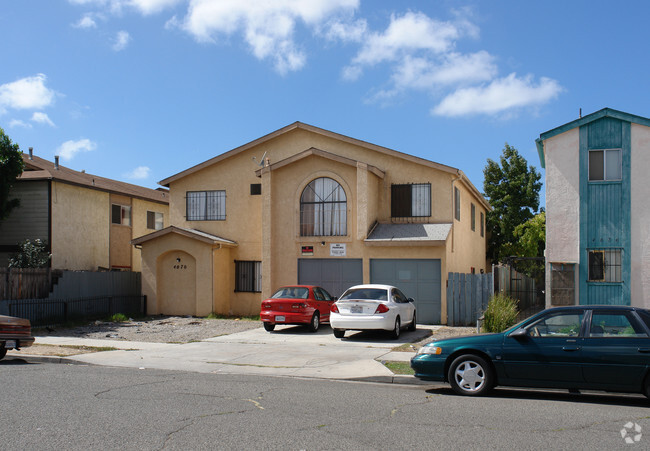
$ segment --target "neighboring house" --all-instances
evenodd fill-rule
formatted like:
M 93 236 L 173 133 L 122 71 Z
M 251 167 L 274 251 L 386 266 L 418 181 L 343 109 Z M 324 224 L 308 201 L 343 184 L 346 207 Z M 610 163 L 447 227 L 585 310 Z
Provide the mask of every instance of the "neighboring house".
M 259 314 L 261 301 L 282 285 L 301 283 L 322 285 L 336 297 L 351 285 L 370 282 L 395 284 L 416 301 L 419 322 L 432 324 L 446 321 L 446 281 L 448 272 L 483 272 L 486 268 L 485 214 L 490 205 L 460 170 L 297 122 L 159 182 L 170 189 L 170 227 L 133 240 L 133 244 L 142 247 L 142 290 L 148 297 L 148 313 L 206 315 L 212 312 L 241 315 Z
M 650 197 L 650 185 L 647 178 L 650 168 L 650 119 L 606 108 L 541 134 L 536 141 L 542 167 L 546 169 L 546 305 L 601 304 L 631 305 L 650 308 L 650 211 L 646 203 Z
M 8 258 L 18 251 L 18 244 L 27 239 L 33 240 L 39 238 L 46 241 L 52 255 L 51 266 L 56 269 L 83 270 L 109 269 L 139 271 L 141 263 L 140 252 L 129 243 L 132 239 L 163 227 L 168 223 L 169 213 L 168 191 L 164 190 L 155 190 L 72 170 L 58 164 L 58 156 L 54 163 L 35 156 L 31 148 L 29 154 L 23 154 L 25 169 L 14 185 L 10 195 L 20 200 L 20 207 L 12 211 L 9 217 L 0 223 L 0 267 L 7 266 Z

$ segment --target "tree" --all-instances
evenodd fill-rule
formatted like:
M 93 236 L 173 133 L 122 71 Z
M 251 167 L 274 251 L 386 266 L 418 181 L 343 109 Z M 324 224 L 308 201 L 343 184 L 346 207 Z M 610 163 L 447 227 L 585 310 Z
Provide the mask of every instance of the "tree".
M 22 155 L 17 144 L 13 144 L 2 128 L 0 128 L 0 221 L 7 218 L 10 212 L 20 204 L 18 199 L 10 199 L 10 191 L 17 177 L 22 174 L 24 165 Z
M 9 268 L 47 268 L 51 258 L 51 254 L 47 250 L 47 243 L 39 239 L 35 239 L 34 241 L 26 240 L 19 244 L 20 250 L 18 253 L 9 259 Z
M 540 173 L 532 165 L 528 166 L 526 159 L 521 156 L 516 149 L 506 143 L 499 163 L 489 159 L 484 170 L 484 194 L 493 208 L 486 215 L 486 227 L 488 231 L 488 257 L 495 262 L 504 261 L 508 256 L 517 255 L 518 249 L 518 239 L 515 235 L 515 229 L 533 218 L 539 207 L 539 192 L 542 186 Z

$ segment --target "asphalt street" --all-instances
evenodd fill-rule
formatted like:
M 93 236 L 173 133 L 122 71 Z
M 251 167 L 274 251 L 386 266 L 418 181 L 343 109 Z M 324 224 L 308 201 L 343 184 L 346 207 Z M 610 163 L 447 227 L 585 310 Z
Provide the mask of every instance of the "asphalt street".
M 3 388 L 0 398 L 0 449 L 78 450 L 97 449 L 281 449 L 286 450 L 355 449 L 591 449 L 647 449 L 650 442 L 649 404 L 644 397 L 603 394 L 572 395 L 566 392 L 498 389 L 486 398 L 457 397 L 446 385 L 418 386 L 235 374 L 215 374 L 194 372 L 28 362 L 17 358 L 0 361 L 0 378 Z M 625 438 L 639 440 L 627 446 Z

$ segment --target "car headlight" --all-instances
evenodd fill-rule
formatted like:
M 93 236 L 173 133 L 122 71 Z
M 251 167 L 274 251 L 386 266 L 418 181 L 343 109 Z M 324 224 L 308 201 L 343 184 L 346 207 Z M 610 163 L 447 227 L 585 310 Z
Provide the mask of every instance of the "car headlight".
M 432 355 L 440 355 L 442 352 L 442 348 L 434 346 L 424 346 L 418 350 L 417 355 L 427 354 Z

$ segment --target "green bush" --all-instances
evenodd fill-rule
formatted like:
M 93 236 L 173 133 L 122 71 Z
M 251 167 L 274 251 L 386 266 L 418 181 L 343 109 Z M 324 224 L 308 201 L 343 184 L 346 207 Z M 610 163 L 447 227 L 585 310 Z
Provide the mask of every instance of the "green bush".
M 517 307 L 518 301 L 505 294 L 498 293 L 492 296 L 484 313 L 483 330 L 490 333 L 495 332 L 501 332 L 505 330 L 516 323 L 518 313 L 518 308 Z
M 125 315 L 121 313 L 116 313 L 109 318 L 110 322 L 117 322 L 115 323 L 124 322 L 128 322 L 129 320 L 129 318 Z

